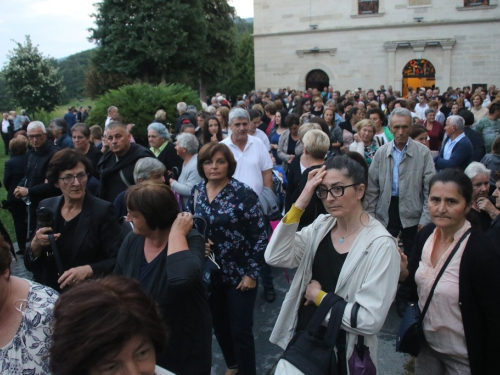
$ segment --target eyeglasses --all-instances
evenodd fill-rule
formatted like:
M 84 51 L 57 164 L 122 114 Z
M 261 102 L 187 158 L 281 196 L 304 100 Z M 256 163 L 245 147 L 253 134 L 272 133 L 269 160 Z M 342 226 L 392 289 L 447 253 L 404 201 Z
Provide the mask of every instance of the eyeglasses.
M 328 193 L 329 193 L 334 197 L 338 198 L 343 196 L 345 192 L 345 189 L 349 187 L 359 185 L 359 182 L 354 184 L 343 186 L 335 186 L 329 189 L 322 188 L 320 187 L 316 189 L 316 193 L 317 197 L 321 199 L 325 199 L 328 197 Z
M 28 138 L 29 139 L 41 139 L 44 134 L 32 134 L 30 135 L 29 133 Z
M 70 184 L 73 183 L 75 179 L 79 179 L 77 180 L 81 183 L 87 180 L 88 178 L 88 174 L 82 172 L 76 175 L 67 175 L 61 178 L 58 179 L 61 180 L 66 184 Z

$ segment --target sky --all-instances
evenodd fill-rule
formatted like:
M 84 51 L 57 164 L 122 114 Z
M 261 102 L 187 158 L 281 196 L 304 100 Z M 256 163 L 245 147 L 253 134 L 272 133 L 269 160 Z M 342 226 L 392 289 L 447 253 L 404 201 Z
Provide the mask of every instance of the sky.
M 0 70 L 8 60 L 7 54 L 17 46 L 14 42 L 24 43 L 26 35 L 30 35 L 32 41 L 44 55 L 59 58 L 65 57 L 94 47 L 94 44 L 87 40 L 89 34 L 88 29 L 94 27 L 93 20 L 90 16 L 95 10 L 93 4 L 99 2 L 98 0 L 22 0 L 8 1 L 4 0 L 0 9 Z M 253 0 L 227 0 L 235 8 L 238 16 L 245 18 L 253 17 Z

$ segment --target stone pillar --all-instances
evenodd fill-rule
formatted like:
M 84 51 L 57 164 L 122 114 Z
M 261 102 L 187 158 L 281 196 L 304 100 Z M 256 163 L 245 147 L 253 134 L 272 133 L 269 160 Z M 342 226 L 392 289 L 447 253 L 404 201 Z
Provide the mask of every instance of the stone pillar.
M 451 63 L 452 65 L 451 56 L 451 52 L 453 47 L 456 42 L 455 40 L 451 40 L 447 41 L 440 41 L 440 44 L 443 50 L 443 65 L 442 86 L 443 90 L 450 86 L 451 82 Z
M 386 48 L 388 59 L 388 69 L 387 84 L 393 86 L 393 88 L 397 90 L 396 88 L 395 81 L 395 72 L 396 66 L 395 68 L 396 60 L 395 62 L 396 56 L 396 52 L 397 46 L 390 46 L 386 47 Z

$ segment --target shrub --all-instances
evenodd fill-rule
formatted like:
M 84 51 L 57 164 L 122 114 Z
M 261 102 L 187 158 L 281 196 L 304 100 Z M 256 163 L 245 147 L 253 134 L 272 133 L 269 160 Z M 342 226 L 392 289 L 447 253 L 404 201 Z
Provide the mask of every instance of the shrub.
M 196 92 L 183 85 L 173 84 L 163 84 L 156 86 L 145 84 L 135 84 L 124 86 L 117 90 L 112 90 L 95 101 L 89 117 L 86 122 L 90 126 L 94 124 L 98 124 L 103 127 L 107 116 L 107 110 L 109 106 L 117 106 L 120 115 L 126 123 L 135 123 L 132 133 L 137 143 L 147 146 L 147 126 L 153 122 L 155 114 L 159 109 L 165 110 L 167 114 L 167 123 L 174 124 L 178 114 L 176 110 L 176 106 L 178 102 L 185 102 L 189 105 L 195 105 L 199 110 L 200 106 L 200 101 Z

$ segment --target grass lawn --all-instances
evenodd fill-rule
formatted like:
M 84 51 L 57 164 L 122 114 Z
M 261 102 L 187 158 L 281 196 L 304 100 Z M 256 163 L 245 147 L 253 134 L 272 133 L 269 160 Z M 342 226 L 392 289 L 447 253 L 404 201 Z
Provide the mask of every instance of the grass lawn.
M 58 107 L 53 111 L 49 113 L 45 112 L 36 113 L 34 119 L 41 121 L 47 126 L 49 121 L 55 118 L 62 117 L 67 113 L 67 108 L 74 106 L 77 110 L 81 107 L 93 106 L 94 101 L 88 98 L 85 98 L 81 100 L 73 100 Z

